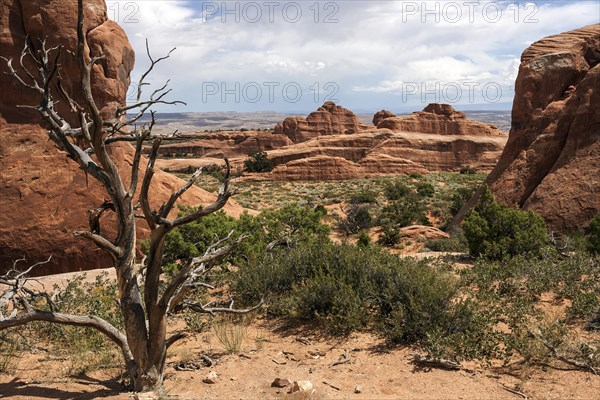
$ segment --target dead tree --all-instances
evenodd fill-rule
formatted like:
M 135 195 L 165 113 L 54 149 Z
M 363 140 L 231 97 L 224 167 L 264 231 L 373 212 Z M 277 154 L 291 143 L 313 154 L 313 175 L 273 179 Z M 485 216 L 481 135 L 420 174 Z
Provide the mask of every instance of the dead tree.
M 229 164 L 226 159 L 226 173 L 214 202 L 187 215 L 171 219 L 170 214 L 181 196 L 194 184 L 201 174 L 200 169 L 158 209 L 153 209 L 149 199 L 158 151 L 164 137 L 152 134 L 154 114 L 149 108 L 157 104 L 177 104 L 164 99 L 170 91 L 166 84 L 153 92 L 148 100 L 142 100 L 142 88 L 147 84 L 145 80 L 156 64 L 170 55 L 155 60 L 148 54 L 151 64 L 139 81 L 136 102 L 119 107 L 109 121 L 103 117 L 92 93 L 91 76 L 93 66 L 104 57 L 100 54 L 91 54 L 88 60 L 85 55 L 89 50 L 83 28 L 83 0 L 78 0 L 78 46 L 75 52 L 80 72 L 82 105 L 64 90 L 60 80 L 59 54 L 64 50 L 60 46 L 49 47 L 43 37 L 35 47 L 32 39 L 27 39 L 16 69 L 12 59 L 4 59 L 9 73 L 26 88 L 39 93 L 40 103 L 35 108 L 49 127 L 49 138 L 87 174 L 101 183 L 109 199 L 96 209 L 89 212 L 90 230 L 73 233 L 77 236 L 87 239 L 111 255 L 116 273 L 120 308 L 124 321 L 124 332 L 120 331 L 106 321 L 94 316 L 66 315 L 52 312 L 52 297 L 30 290 L 24 284 L 26 276 L 33 266 L 22 274 L 10 273 L 0 279 L 5 288 L 0 304 L 7 315 L 0 312 L 0 330 L 23 325 L 33 321 L 43 321 L 94 328 L 103 333 L 120 348 L 135 391 L 153 390 L 161 386 L 167 349 L 184 336 L 178 333 L 167 337 L 167 315 L 177 308 L 187 307 L 199 312 L 246 312 L 250 310 L 235 310 L 232 303 L 219 307 L 212 304 L 194 304 L 185 301 L 185 295 L 191 289 L 205 286 L 202 280 L 211 263 L 231 252 L 242 238 L 233 240 L 233 244 L 225 245 L 226 238 L 208 247 L 205 254 L 186 263 L 171 281 L 161 283 L 162 261 L 166 235 L 172 230 L 220 210 L 234 193 L 229 186 Z M 112 143 L 127 141 L 135 144 L 135 153 L 128 186 L 124 179 L 125 172 L 119 170 L 107 149 Z M 150 229 L 149 250 L 141 266 L 136 263 L 136 219 L 143 219 Z M 101 234 L 100 219 L 105 212 L 114 212 L 116 221 L 116 236 L 113 240 Z M 78 118 L 78 126 L 73 126 L 55 110 L 55 95 L 64 99 Z M 141 180 L 141 188 L 137 194 L 142 149 L 145 142 L 152 143 L 147 166 Z M 152 117 L 150 123 L 139 128 L 134 124 L 149 110 Z M 28 56 L 32 59 L 37 69 L 36 73 L 27 70 L 24 63 Z M 44 310 L 35 308 L 40 299 L 46 299 L 47 306 Z

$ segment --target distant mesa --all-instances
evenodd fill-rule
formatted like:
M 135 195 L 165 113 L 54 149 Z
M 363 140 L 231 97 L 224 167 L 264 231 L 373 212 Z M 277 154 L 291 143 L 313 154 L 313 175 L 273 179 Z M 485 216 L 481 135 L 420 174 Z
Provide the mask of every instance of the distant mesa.
M 405 173 L 420 173 L 458 170 L 466 166 L 472 166 L 481 171 L 491 170 L 497 161 L 508 136 L 493 126 L 468 119 L 465 115 L 446 104 L 429 104 L 422 112 L 416 112 L 409 116 L 399 117 L 385 109 L 375 114 L 373 120 L 378 126 L 369 126 L 354 123 L 356 116 L 345 108 L 327 102 L 315 113 L 311 113 L 305 120 L 296 118 L 292 121 L 307 121 L 296 125 L 292 131 L 281 130 L 292 120 L 286 119 L 274 133 L 289 136 L 292 132 L 294 144 L 269 152 L 269 156 L 276 166 L 269 178 L 285 180 L 346 179 L 378 175 Z M 328 114 L 333 116 L 342 115 L 347 124 L 338 124 L 337 131 L 326 131 L 317 129 L 316 118 Z
M 569 232 L 589 226 L 589 222 L 600 210 L 600 23 L 560 34 L 547 37 L 533 44 L 523 53 L 515 88 L 515 98 L 512 113 L 512 125 L 507 145 L 497 165 L 486 180 L 498 199 L 507 204 L 538 212 L 543 216 L 551 229 L 563 232 Z M 460 223 L 466 213 L 476 202 L 480 191 L 460 212 L 454 224 Z

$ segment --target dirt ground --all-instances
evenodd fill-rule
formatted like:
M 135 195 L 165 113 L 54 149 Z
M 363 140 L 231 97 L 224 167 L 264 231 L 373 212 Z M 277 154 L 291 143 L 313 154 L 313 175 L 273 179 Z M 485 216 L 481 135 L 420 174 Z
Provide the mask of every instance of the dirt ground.
M 258 319 L 247 327 L 239 354 L 228 354 L 213 330 L 201 333 L 180 342 L 171 348 L 166 369 L 165 392 L 162 396 L 139 395 L 139 399 L 161 398 L 166 399 L 320 399 L 476 399 L 600 399 L 600 377 L 586 372 L 548 368 L 524 368 L 518 365 L 502 368 L 491 366 L 485 367 L 475 363 L 463 363 L 464 369 L 459 371 L 423 368 L 413 364 L 414 354 L 407 348 L 387 348 L 379 337 L 364 333 L 354 334 L 343 340 L 322 336 L 319 331 L 306 325 L 289 326 L 281 322 Z M 34 353 L 24 353 L 10 370 L 10 374 L 0 374 L 0 398 L 23 399 L 136 399 L 133 393 L 127 393 L 119 381 L 120 371 L 116 369 L 106 369 L 75 376 L 68 375 L 69 359 L 57 359 L 40 350 Z M 308 380 L 314 385 L 314 393 L 288 394 L 288 389 L 270 387 L 275 378 L 283 378 L 291 381 Z M 204 378 L 213 370 L 218 376 L 215 384 L 203 383 Z M 64 281 L 65 275 L 46 278 L 45 284 Z M 212 366 L 208 366 L 202 355 L 209 356 Z M 179 321 L 171 330 L 183 327 Z M 336 361 L 346 361 L 336 365 Z

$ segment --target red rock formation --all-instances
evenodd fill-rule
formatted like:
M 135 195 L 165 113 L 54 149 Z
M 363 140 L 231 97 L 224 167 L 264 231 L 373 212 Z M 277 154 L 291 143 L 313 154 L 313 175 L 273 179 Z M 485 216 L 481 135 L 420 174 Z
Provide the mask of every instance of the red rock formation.
M 316 155 L 290 161 L 275 168 L 271 174 L 269 174 L 269 179 L 286 181 L 291 180 L 332 180 L 349 179 L 364 178 L 365 174 L 359 165 L 342 157 Z
M 267 175 L 269 179 L 289 180 L 294 179 L 309 180 L 319 176 L 323 179 L 347 179 L 363 176 L 406 173 L 425 173 L 429 171 L 456 171 L 465 166 L 472 166 L 479 170 L 490 170 L 496 163 L 502 148 L 506 140 L 506 136 L 475 137 L 469 136 L 442 135 L 419 133 L 398 133 L 387 130 L 361 132 L 351 135 L 320 136 L 314 139 L 268 152 L 269 157 L 276 166 L 272 174 Z M 327 157 L 344 159 L 353 164 L 352 168 L 348 168 L 349 175 L 344 177 L 339 168 L 331 173 L 325 171 L 317 172 L 313 170 L 327 166 L 323 159 Z M 300 160 L 309 160 L 319 156 L 319 163 L 311 164 Z
M 294 143 L 287 136 L 266 131 L 266 132 L 245 131 L 243 132 L 229 132 L 207 133 L 197 134 L 198 139 L 193 139 L 183 143 L 164 144 L 159 150 L 159 154 L 163 156 L 173 157 L 178 153 L 196 157 L 227 157 L 231 158 L 240 157 L 246 157 L 252 153 L 274 150 Z
M 456 111 L 453 107 L 447 104 L 429 104 L 423 111 L 414 113 L 410 116 L 398 117 L 391 117 L 383 118 L 383 114 L 377 118 L 377 113 L 374 119 L 379 119 L 379 123 L 375 126 L 380 129 L 389 129 L 395 132 L 407 132 L 430 133 L 441 135 L 462 135 L 478 137 L 497 136 L 505 136 L 505 133 L 499 130 L 495 126 L 475 121 L 467 118 L 464 113 Z
M 49 141 L 46 130 L 35 124 L 40 120 L 39 115 L 15 108 L 19 104 L 35 105 L 39 101 L 34 92 L 25 90 L 7 75 L 0 73 L 0 84 L 2 95 L 0 102 L 0 211 L 0 270 L 12 266 L 12 260 L 25 257 L 32 262 L 44 260 L 52 254 L 52 262 L 37 270 L 36 273 L 56 273 L 107 267 L 111 264 L 109 258 L 88 241 L 72 235 L 73 230 L 89 230 L 87 211 L 99 206 L 107 196 L 91 177 L 87 177 L 81 170 Z M 37 38 L 48 36 L 49 44 L 61 44 L 72 50 L 76 42 L 76 2 L 57 0 L 1 0 L 0 8 L 0 54 L 18 59 L 27 33 L 37 44 Z M 102 51 L 108 56 L 93 71 L 93 92 L 99 106 L 106 112 L 123 103 L 129 83 L 129 74 L 134 64 L 134 54 L 125 34 L 117 24 L 107 20 L 105 0 L 87 0 L 85 9 L 88 42 L 93 51 Z M 177 177 L 161 172 L 154 176 L 151 200 L 154 204 L 162 204 L 172 192 L 184 184 Z M 133 153 L 133 148 L 127 144 L 110 145 L 109 150 L 124 176 L 129 176 Z M 62 57 L 64 82 L 75 94 L 79 92 L 76 84 L 79 74 L 71 56 L 64 51 Z M 186 195 L 185 204 L 204 204 L 213 200 L 214 196 L 194 186 Z M 108 233 L 113 232 L 110 216 L 103 218 L 102 229 Z M 227 210 L 234 214 L 241 212 L 241 208 L 232 203 Z M 146 227 L 141 223 L 138 230 L 142 234 L 147 232 Z M 0 72 L 4 72 L 6 67 L 0 61 Z
M 551 229 L 567 232 L 586 227 L 600 209 L 600 23 L 575 30 L 545 38 L 533 44 L 523 53 L 515 88 L 515 97 L 512 114 L 512 125 L 507 145 L 498 163 L 486 181 L 501 202 L 538 212 L 544 217 Z M 481 193 L 477 193 L 460 212 L 453 224 L 459 223 Z
M 381 110 L 374 115 L 373 121 L 373 125 L 377 127 L 381 121 L 387 118 L 392 118 L 397 116 L 393 113 L 387 110 Z
M 172 154 L 181 153 L 212 157 L 226 155 L 232 158 L 234 165 L 242 165 L 250 149 L 268 150 L 269 157 L 275 165 L 273 173 L 256 177 L 260 179 L 303 180 L 334 179 L 347 179 L 365 176 L 405 173 L 425 173 L 429 171 L 451 171 L 470 166 L 482 171 L 489 171 L 496 164 L 507 138 L 506 134 L 489 125 L 470 120 L 448 105 L 431 104 L 425 110 L 406 117 L 397 117 L 389 111 L 380 111 L 373 118 L 379 122 L 379 128 L 370 127 L 351 134 L 322 134 L 305 130 L 295 131 L 299 137 L 315 137 L 293 144 L 281 131 L 281 126 L 274 134 L 245 132 L 241 133 L 212 134 L 201 139 L 166 146 L 164 151 Z M 206 165 L 205 161 L 175 160 L 160 160 L 157 165 L 173 171 Z M 341 110 L 326 103 L 329 110 Z M 287 142 L 285 146 L 277 147 L 281 142 Z M 324 168 L 332 170 L 316 171 Z
M 316 111 L 308 115 L 308 118 L 296 117 L 289 117 L 284 120 L 282 124 L 278 124 L 275 128 L 275 133 L 286 135 L 295 143 L 303 142 L 316 137 L 324 135 L 333 135 L 352 134 L 369 127 L 360 123 L 358 118 L 352 111 L 336 105 L 332 102 L 326 102 Z
M 407 226 L 399 229 L 403 238 L 408 238 L 416 240 L 420 238 L 431 239 L 446 239 L 451 236 L 437 228 L 429 226 L 417 225 Z

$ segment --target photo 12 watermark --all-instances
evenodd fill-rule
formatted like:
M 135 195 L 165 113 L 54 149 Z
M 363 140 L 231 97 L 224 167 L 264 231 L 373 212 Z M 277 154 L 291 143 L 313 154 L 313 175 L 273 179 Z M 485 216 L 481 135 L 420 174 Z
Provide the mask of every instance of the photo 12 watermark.
M 314 1 L 286 1 L 282 2 L 276 1 L 266 1 L 262 2 L 250 1 L 234 1 L 208 2 L 204 1 L 201 6 L 201 21 L 205 23 L 218 21 L 224 23 L 253 23 L 266 22 L 270 23 L 283 22 L 295 24 L 303 20 L 307 20 L 316 23 L 334 24 L 339 22 L 339 16 L 340 6 L 339 2 L 328 1 L 324 2 Z
M 538 23 L 537 15 L 540 9 L 539 5 L 534 2 L 507 2 L 483 1 L 401 1 L 401 8 L 402 22 L 419 21 L 422 23 L 462 23 L 466 22 L 473 24 L 478 21 L 482 20 L 488 23 L 496 23 L 504 19 L 509 19 L 515 23 Z
M 202 103 L 214 102 L 229 103 L 248 103 L 252 104 L 259 103 L 265 103 L 272 104 L 280 102 L 291 103 L 298 103 L 302 101 L 312 101 L 317 104 L 321 104 L 328 101 L 339 102 L 337 96 L 339 92 L 339 85 L 334 82 L 314 82 L 310 84 L 301 84 L 297 82 L 202 82 L 200 86 L 201 88 L 201 99 Z
M 118 23 L 129 24 L 135 24 L 139 23 L 140 6 L 139 2 L 133 1 L 115 1 L 107 3 L 107 9 L 108 17 L 112 20 Z
M 403 82 L 395 93 L 401 95 L 403 103 L 408 103 L 412 101 L 419 101 L 422 103 L 443 103 L 450 104 L 465 103 L 474 104 L 479 102 L 490 103 L 499 103 L 509 89 L 496 82 L 483 82 L 462 81 L 460 82 Z
M 310 21 L 317 24 L 336 24 L 340 22 L 340 11 L 344 1 L 204 1 L 199 3 L 200 19 L 201 23 L 257 23 L 262 22 L 273 23 L 282 22 L 294 24 L 304 21 Z M 399 5 L 399 20 L 403 23 L 417 21 L 423 23 L 461 23 L 466 22 L 472 24 L 482 20 L 488 23 L 496 23 L 504 19 L 519 23 L 539 23 L 540 6 L 536 2 L 484 1 L 415 1 L 389 0 L 390 3 Z M 109 18 L 118 23 L 129 24 L 139 23 L 140 11 L 143 1 L 108 1 L 107 10 Z M 372 4 L 377 2 L 359 1 L 358 3 Z

